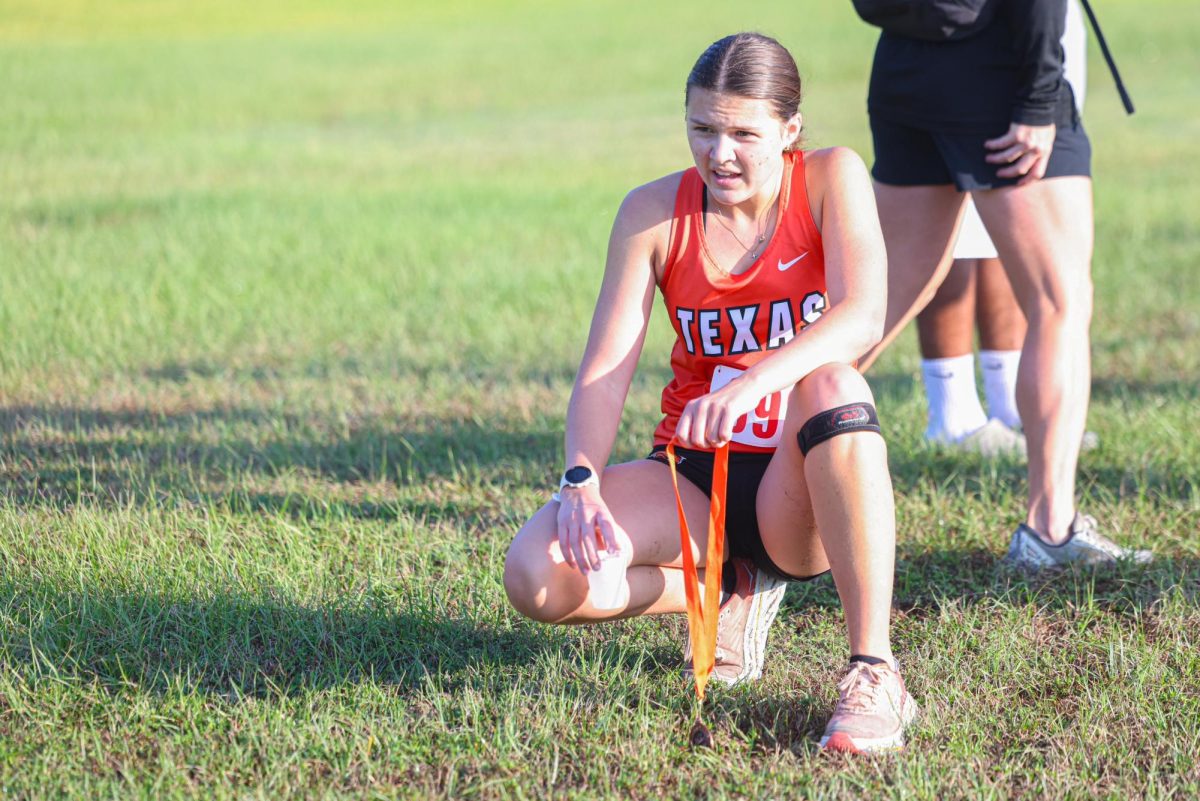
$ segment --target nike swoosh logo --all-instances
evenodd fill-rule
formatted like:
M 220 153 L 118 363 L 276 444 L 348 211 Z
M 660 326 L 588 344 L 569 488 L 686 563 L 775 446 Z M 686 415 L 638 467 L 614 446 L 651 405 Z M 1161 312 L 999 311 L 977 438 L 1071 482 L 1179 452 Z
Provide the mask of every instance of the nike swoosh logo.
M 795 264 L 807 256 L 810 252 L 806 252 L 801 255 L 789 261 L 785 262 L 781 259 L 778 262 L 777 266 L 779 271 L 785 271 L 791 268 Z

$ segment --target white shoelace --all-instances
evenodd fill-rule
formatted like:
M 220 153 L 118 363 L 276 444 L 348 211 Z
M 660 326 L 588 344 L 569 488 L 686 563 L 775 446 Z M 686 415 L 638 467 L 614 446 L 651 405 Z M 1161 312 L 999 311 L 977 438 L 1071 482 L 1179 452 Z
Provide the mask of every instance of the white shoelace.
M 853 711 L 870 712 L 876 710 L 878 694 L 883 689 L 886 665 L 870 665 L 864 662 L 854 662 L 838 684 L 839 696 L 838 708 Z
M 1097 532 L 1098 524 L 1095 518 L 1089 515 L 1079 515 L 1076 524 L 1079 528 L 1073 528 L 1072 536 L 1094 547 L 1115 558 L 1120 558 L 1127 555 L 1126 550 Z

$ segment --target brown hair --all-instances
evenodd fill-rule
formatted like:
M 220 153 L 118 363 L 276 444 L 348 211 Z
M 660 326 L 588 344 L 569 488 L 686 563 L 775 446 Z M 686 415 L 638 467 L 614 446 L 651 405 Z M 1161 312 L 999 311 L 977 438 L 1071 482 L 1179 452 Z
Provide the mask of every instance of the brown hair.
M 724 37 L 710 45 L 699 57 L 688 76 L 685 93 L 685 105 L 693 87 L 741 97 L 768 101 L 776 117 L 782 122 L 788 122 L 798 111 L 802 96 L 802 84 L 796 64 L 789 51 L 774 38 L 755 32 L 744 32 Z M 800 137 L 788 149 L 797 149 L 800 144 Z

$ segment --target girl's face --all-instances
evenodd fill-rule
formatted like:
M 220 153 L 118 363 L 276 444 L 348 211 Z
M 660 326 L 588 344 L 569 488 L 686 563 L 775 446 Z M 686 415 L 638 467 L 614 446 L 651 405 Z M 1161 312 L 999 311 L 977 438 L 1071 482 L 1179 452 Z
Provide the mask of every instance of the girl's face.
M 769 101 L 719 93 L 693 86 L 689 93 L 686 111 L 689 143 L 696 166 L 713 199 L 724 205 L 731 206 L 776 190 L 774 180 L 782 172 L 784 150 L 799 137 L 802 122 L 799 113 L 784 123 L 776 117 Z

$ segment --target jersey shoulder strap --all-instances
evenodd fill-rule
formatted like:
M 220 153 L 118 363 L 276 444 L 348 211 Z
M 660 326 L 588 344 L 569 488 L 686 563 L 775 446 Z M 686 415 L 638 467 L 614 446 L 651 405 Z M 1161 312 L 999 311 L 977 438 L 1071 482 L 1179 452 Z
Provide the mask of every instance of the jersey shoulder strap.
M 666 287 L 671 272 L 685 250 L 690 240 L 696 233 L 692 230 L 695 218 L 702 206 L 704 186 L 697 169 L 693 166 L 683 173 L 677 190 L 673 215 L 671 223 L 668 251 L 660 282 L 661 287 Z

